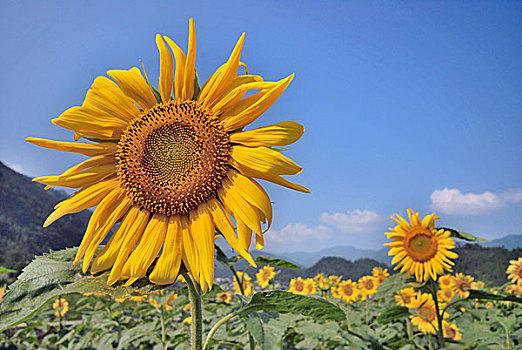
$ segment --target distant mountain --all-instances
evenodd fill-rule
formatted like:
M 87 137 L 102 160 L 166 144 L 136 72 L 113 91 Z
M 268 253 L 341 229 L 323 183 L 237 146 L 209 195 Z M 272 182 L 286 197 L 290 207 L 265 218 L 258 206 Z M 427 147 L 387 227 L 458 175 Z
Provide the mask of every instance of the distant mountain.
M 503 247 L 507 249 L 522 248 L 522 234 L 518 235 L 509 235 L 501 238 L 495 239 L 494 239 L 490 242 L 480 242 L 479 244 L 484 247 Z
M 313 265 L 324 257 L 339 257 L 347 260 L 368 259 L 372 259 L 385 264 L 390 264 L 391 260 L 388 256 L 388 249 L 384 247 L 378 250 L 364 249 L 359 249 L 352 246 L 336 246 L 313 252 L 299 252 L 269 253 L 265 253 L 272 255 L 281 257 L 300 266 L 309 267 Z
M 65 192 L 52 189 L 45 192 L 42 185 L 32 182 L 30 178 L 16 172 L 0 162 L 0 265 L 18 270 L 25 266 L 35 255 L 54 249 L 60 249 L 71 246 L 79 245 L 91 214 L 87 211 L 72 215 L 67 215 L 46 228 L 42 227 L 43 222 L 52 211 L 55 204 L 69 196 Z

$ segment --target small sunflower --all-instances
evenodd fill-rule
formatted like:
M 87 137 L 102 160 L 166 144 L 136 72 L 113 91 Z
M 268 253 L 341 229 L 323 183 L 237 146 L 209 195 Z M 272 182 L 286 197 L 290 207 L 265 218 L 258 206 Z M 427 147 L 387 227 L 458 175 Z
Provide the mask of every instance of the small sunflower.
M 378 281 L 375 277 L 371 276 L 364 276 L 358 280 L 359 289 L 363 290 L 366 296 L 371 296 L 375 294 L 376 294 L 378 287 Z
M 451 301 L 453 298 L 455 294 L 455 291 L 452 289 L 442 289 L 437 291 L 437 295 L 438 299 L 443 301 L 447 303 Z
M 437 319 L 436 307 L 431 294 L 423 293 L 418 296 L 415 302 L 414 306 L 417 310 L 416 315 L 410 315 L 411 320 L 412 324 L 419 328 L 420 331 L 425 334 L 435 334 L 438 328 Z M 445 314 L 445 318 L 449 316 L 446 312 Z
M 0 288 L 0 302 L 4 301 L 3 300 L 4 295 L 5 297 L 5 288 L 6 290 L 5 286 L 1 287 Z
M 515 284 L 511 284 L 507 286 L 506 287 L 505 289 L 506 293 L 511 294 L 518 295 L 522 294 L 522 286 L 520 285 Z
M 410 308 L 414 308 L 416 304 L 415 304 L 418 293 L 413 289 L 415 288 L 405 288 L 396 292 L 395 299 L 396 303 L 400 306 L 402 306 Z
M 443 337 L 451 339 L 455 341 L 458 341 L 462 339 L 462 335 L 456 325 L 451 323 L 444 320 L 443 320 L 442 324 L 443 332 Z
M 270 266 L 264 266 L 264 267 L 260 269 L 258 273 L 256 275 L 258 285 L 263 289 L 265 289 L 273 278 L 275 277 L 274 267 Z
M 469 275 L 465 275 L 462 273 L 457 273 L 454 278 L 452 284 L 452 289 L 462 298 L 466 298 L 470 295 L 468 289 L 476 289 L 476 285 L 474 281 L 474 277 L 473 277 Z
M 394 228 L 390 228 L 391 232 L 386 233 L 387 237 L 393 240 L 391 243 L 383 243 L 391 248 L 388 255 L 393 255 L 392 264 L 396 264 L 395 271 L 401 267 L 401 273 L 407 272 L 408 276 L 415 275 L 417 281 L 422 282 L 427 281 L 430 277 L 434 280 L 446 270 L 451 272 L 451 267 L 454 263 L 450 259 L 455 259 L 459 256 L 451 250 L 455 247 L 455 242 L 450 236 L 450 232 L 443 229 L 435 229 L 435 220 L 440 219 L 433 214 L 429 215 L 421 220 L 419 214 L 408 208 L 409 223 L 403 218 L 396 213 L 397 218 L 393 217 L 391 218 L 399 224 Z
M 372 271 L 372 275 L 376 278 L 378 283 L 380 284 L 389 277 L 389 274 L 388 269 L 384 269 L 380 267 L 374 267 Z
M 327 291 L 330 287 L 329 280 L 324 274 L 320 273 L 319 272 L 313 279 L 316 283 L 317 288 L 322 289 L 320 290 Z
M 439 285 L 440 289 L 447 289 L 451 288 L 454 277 L 453 276 L 449 274 L 445 274 L 445 275 L 439 277 L 438 280 Z
M 185 324 L 190 325 L 192 322 L 192 317 L 189 316 L 189 317 L 184 318 L 182 322 Z
M 69 305 L 66 299 L 62 298 L 57 298 L 52 305 L 52 308 L 55 310 L 54 315 L 57 317 L 64 317 L 67 312 L 68 312 L 69 306 Z
M 306 281 L 300 277 L 298 277 L 291 280 L 290 283 L 288 291 L 292 292 L 292 293 L 305 295 L 308 294 L 306 286 Z
M 340 281 L 340 277 L 335 275 L 331 275 L 327 277 L 331 286 L 335 286 L 339 285 Z
M 148 298 L 147 297 L 146 295 L 140 295 L 138 296 L 131 296 L 129 299 L 132 301 L 139 303 L 144 301 Z
M 248 251 L 254 233 L 258 250 L 264 246 L 263 234 L 269 229 L 272 219 L 272 205 L 267 193 L 254 178 L 266 180 L 298 191 L 309 192 L 306 188 L 289 181 L 281 176 L 301 173 L 302 168 L 273 147 L 292 144 L 302 136 L 304 129 L 299 123 L 287 121 L 251 130 L 243 130 L 259 117 L 277 100 L 293 79 L 293 74 L 279 81 L 264 81 L 260 75 L 249 75 L 245 65 L 240 60 L 245 34 L 240 37 L 228 60 L 199 89 L 196 68 L 196 37 L 194 21 L 190 19 L 188 51 L 184 53 L 172 39 L 158 34 L 156 40 L 160 55 L 159 92 L 152 88 L 146 75 L 136 67 L 126 70 L 109 70 L 108 77 L 100 76 L 95 79 L 82 105 L 67 110 L 52 122 L 74 132 L 75 141 L 84 138 L 86 142 L 63 142 L 30 137 L 27 141 L 42 147 L 85 155 L 90 158 L 57 176 L 44 176 L 33 180 L 51 187 L 60 186 L 80 189 L 74 195 L 58 204 L 44 223 L 45 228 L 63 216 L 96 206 L 74 261 L 76 265 L 83 259 L 83 272 L 87 271 L 98 247 L 116 224 L 120 223 L 101 253 L 97 255 L 89 269 L 93 273 L 110 270 L 108 285 L 124 279 L 128 286 L 145 275 L 159 255 L 148 277 L 152 283 L 163 285 L 175 282 L 182 261 L 204 292 L 211 287 L 214 279 L 214 250 L 215 230 L 219 231 L 237 253 L 255 267 L 255 263 Z M 240 67 L 245 67 L 246 75 L 237 73 Z
M 508 275 L 508 279 L 513 283 L 522 286 L 522 257 L 521 257 L 517 260 L 511 260 L 509 266 L 506 271 Z
M 251 277 L 246 273 L 241 272 L 237 272 L 238 277 L 242 284 L 243 289 L 244 293 L 245 296 L 249 296 L 253 294 L 251 279 Z M 241 290 L 238 283 L 234 277 L 234 284 L 233 289 L 236 294 L 241 294 Z
M 348 303 L 352 303 L 356 301 L 359 296 L 359 292 L 357 287 L 357 283 L 356 283 L 351 280 L 345 280 L 347 281 L 342 281 L 339 285 L 338 290 L 342 300 Z
M 306 279 L 305 280 L 305 290 L 307 295 L 311 295 L 316 293 L 316 286 L 314 280 L 310 278 Z
M 339 286 L 333 286 L 330 288 L 330 292 L 333 298 L 340 299 L 342 298 Z
M 232 295 L 228 292 L 225 291 L 217 294 L 216 299 L 218 302 L 222 302 L 227 304 L 231 304 L 230 303 L 232 299 Z

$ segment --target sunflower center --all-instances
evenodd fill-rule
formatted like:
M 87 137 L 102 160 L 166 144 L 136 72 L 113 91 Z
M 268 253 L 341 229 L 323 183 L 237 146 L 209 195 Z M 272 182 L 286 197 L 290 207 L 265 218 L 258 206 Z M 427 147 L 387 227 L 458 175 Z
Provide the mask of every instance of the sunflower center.
M 432 321 L 435 319 L 435 315 L 433 311 L 430 307 L 421 307 L 418 311 L 419 315 L 430 321 Z
M 446 327 L 445 331 L 446 335 L 446 337 L 450 338 L 451 339 L 452 339 L 456 337 L 456 331 L 451 327 Z
M 295 286 L 297 292 L 298 291 L 303 291 L 304 287 L 303 283 L 301 282 L 297 282 Z
M 177 214 L 185 215 L 202 203 L 215 196 L 228 167 L 227 162 L 230 147 L 228 136 L 216 117 L 193 101 L 170 101 L 145 111 L 132 121 L 121 137 L 116 155 L 118 170 L 118 176 L 127 195 L 140 209 L 169 216 Z
M 414 261 L 421 262 L 429 261 L 431 259 L 436 255 L 437 251 L 437 243 L 435 237 L 429 229 L 425 228 L 422 228 L 411 231 L 405 240 L 405 248 L 408 254 Z
M 369 290 L 371 290 L 372 289 L 374 285 L 373 286 L 373 281 L 371 280 L 367 280 L 365 283 L 365 288 Z

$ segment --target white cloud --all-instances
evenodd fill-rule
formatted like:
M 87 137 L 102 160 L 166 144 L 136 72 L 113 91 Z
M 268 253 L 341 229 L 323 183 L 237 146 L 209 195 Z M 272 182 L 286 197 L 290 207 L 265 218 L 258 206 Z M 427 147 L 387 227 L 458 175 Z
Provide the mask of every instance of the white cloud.
M 512 189 L 505 192 L 501 194 L 501 196 L 504 200 L 515 203 L 522 202 L 522 189 L 518 188 L 520 189 Z
M 442 190 L 436 190 L 430 195 L 431 203 L 430 208 L 436 211 L 447 214 L 455 214 L 470 215 L 483 214 L 507 205 L 505 200 L 495 193 L 489 192 L 485 192 L 480 194 L 470 193 L 463 194 L 457 189 L 451 189 L 445 188 Z
M 356 209 L 354 210 L 348 211 L 345 213 L 339 213 L 329 214 L 325 212 L 321 214 L 321 221 L 337 228 L 339 231 L 347 233 L 357 233 L 362 232 L 366 230 L 376 222 L 381 221 L 379 216 L 375 211 L 365 210 Z
M 330 231 L 327 227 L 323 226 L 309 227 L 302 223 L 296 223 L 292 224 L 288 224 L 280 230 L 271 229 L 267 234 L 267 238 L 271 241 L 277 243 L 295 243 L 319 239 L 326 239 L 331 237 Z

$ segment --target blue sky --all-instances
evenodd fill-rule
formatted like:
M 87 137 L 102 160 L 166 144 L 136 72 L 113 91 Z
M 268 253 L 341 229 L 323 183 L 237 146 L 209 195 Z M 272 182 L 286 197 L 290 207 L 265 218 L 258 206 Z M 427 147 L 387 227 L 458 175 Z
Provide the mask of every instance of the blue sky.
M 408 206 L 424 214 L 436 211 L 442 218 L 439 223 L 492 239 L 509 234 L 522 234 L 522 137 L 522 2 L 380 1 L 314 1 L 132 2 L 24 2 L 4 1 L 0 6 L 0 35 L 2 44 L 0 94 L 0 161 L 31 176 L 58 174 L 82 158 L 39 148 L 23 142 L 28 135 L 70 141 L 72 133 L 49 122 L 70 106 L 80 105 L 93 79 L 111 69 L 139 66 L 142 59 L 151 80 L 157 81 L 159 58 L 154 39 L 156 32 L 169 36 L 186 49 L 189 16 L 195 18 L 198 43 L 197 69 L 203 81 L 225 61 L 242 31 L 247 33 L 242 59 L 254 74 L 260 74 L 267 80 L 278 80 L 294 72 L 297 76 L 282 97 L 254 126 L 266 125 L 284 120 L 295 120 L 306 126 L 305 136 L 286 153 L 305 168 L 294 180 L 313 190 L 309 196 L 265 183 L 274 203 L 275 220 L 266 238 L 268 251 L 311 251 L 342 244 L 363 248 L 379 248 L 385 240 L 384 233 L 393 222 L 388 217 L 396 212 L 404 214 Z

